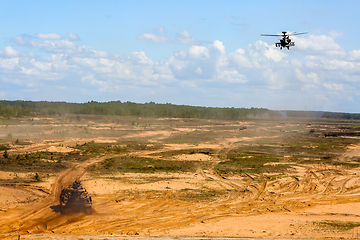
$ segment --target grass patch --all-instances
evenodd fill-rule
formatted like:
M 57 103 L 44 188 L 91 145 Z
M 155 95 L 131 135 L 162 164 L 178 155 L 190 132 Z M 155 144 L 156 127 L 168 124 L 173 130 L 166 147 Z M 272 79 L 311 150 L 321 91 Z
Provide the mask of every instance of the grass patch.
M 11 171 L 28 172 L 26 171 L 35 172 L 57 172 L 68 167 L 68 162 L 72 161 L 71 162 L 85 159 L 78 152 L 70 153 L 62 153 L 40 152 L 30 153 L 14 155 L 9 155 L 5 158 L 4 156 L 0 157 L 0 170 Z
M 357 142 L 352 139 L 315 137 L 309 134 L 300 133 L 286 136 L 279 138 L 263 138 L 255 142 L 241 145 L 227 152 L 219 152 L 219 158 L 223 160 L 215 166 L 216 170 L 223 174 L 232 173 L 234 174 L 249 173 L 282 172 L 291 167 L 291 164 L 280 164 L 283 162 L 298 164 L 323 164 L 344 166 L 350 168 L 359 166 L 360 162 L 356 158 L 346 159 L 338 157 L 346 151 L 346 147 Z M 268 164 L 270 163 L 279 163 L 277 164 Z
M 93 141 L 89 142 L 85 142 L 84 144 L 80 145 L 76 145 L 75 149 L 77 149 L 81 151 L 86 154 L 96 154 L 115 153 L 119 153 L 124 152 L 126 151 L 125 147 L 118 145 L 107 143 L 96 143 Z
M 139 157 L 131 156 L 121 156 L 107 159 L 91 167 L 90 170 L 95 171 L 99 171 L 103 173 L 117 172 L 121 173 L 125 173 L 129 172 L 134 173 L 145 173 L 168 172 L 195 172 L 199 163 L 200 162 L 194 161 L 174 161 L 158 160 L 150 158 Z
M 231 174 L 252 173 L 257 174 L 261 173 L 272 172 L 282 172 L 290 167 L 289 165 L 278 164 L 272 165 L 266 163 L 275 163 L 279 162 L 279 159 L 270 155 L 260 153 L 258 154 L 246 154 L 242 155 L 234 153 L 231 150 L 228 154 L 228 158 L 229 160 L 218 163 L 215 167 L 216 171 L 217 171 L 221 174 Z
M 154 153 L 150 155 L 153 156 L 160 156 L 164 158 L 170 158 L 170 157 L 184 154 L 188 154 L 190 155 L 200 153 L 210 155 L 215 153 L 216 152 L 212 149 L 210 148 L 206 148 L 204 149 L 190 149 L 174 150 L 170 150 L 162 152 Z
M 314 225 L 320 228 L 323 228 L 337 231 L 341 232 L 349 230 L 360 226 L 360 222 L 355 222 L 349 221 L 343 222 L 345 221 L 339 221 L 326 220 L 322 221 L 318 221 L 312 222 Z
M 154 183 L 164 181 L 170 181 L 175 179 L 177 178 L 171 177 L 158 177 L 154 176 L 148 177 L 142 176 L 138 178 L 130 178 L 124 177 L 118 176 L 120 177 L 98 177 L 96 178 L 110 179 L 108 180 L 120 181 L 124 183 L 131 184 L 140 184 L 138 185 L 145 184 Z
M 210 141 L 214 139 L 214 132 L 212 131 L 204 131 L 200 129 L 195 130 L 195 128 L 193 131 L 187 132 L 175 132 L 171 134 L 171 136 L 163 140 L 161 140 L 165 143 L 180 143 L 197 144 Z M 218 136 L 221 134 L 226 134 L 224 133 L 220 133 L 216 135 Z
M 176 196 L 173 196 L 177 199 L 184 201 L 190 201 L 201 202 L 214 201 L 219 198 L 223 196 L 228 194 L 228 192 L 219 190 L 208 190 L 200 189 L 202 190 L 185 188 L 177 192 Z
M 128 142 L 123 144 L 115 143 L 96 143 L 93 141 L 89 142 L 88 142 L 81 145 L 77 145 L 75 148 L 81 151 L 86 154 L 92 155 L 93 154 L 98 154 L 117 153 L 121 153 L 133 151 L 146 150 L 154 150 L 158 149 L 162 147 L 162 144 L 144 143 L 132 142 Z
M 5 145 L 0 144 L 0 151 L 8 150 L 9 148 Z
M 153 199 L 159 202 L 159 199 L 172 199 L 176 201 L 195 202 L 212 202 L 222 197 L 226 196 L 230 193 L 226 191 L 217 190 L 199 189 L 181 189 L 183 190 L 175 191 L 170 190 L 164 191 L 155 190 L 149 191 L 123 190 L 118 196 L 115 200 L 115 202 L 120 202 L 126 200 L 131 200 L 142 201 L 142 199 L 148 199 L 146 200 Z

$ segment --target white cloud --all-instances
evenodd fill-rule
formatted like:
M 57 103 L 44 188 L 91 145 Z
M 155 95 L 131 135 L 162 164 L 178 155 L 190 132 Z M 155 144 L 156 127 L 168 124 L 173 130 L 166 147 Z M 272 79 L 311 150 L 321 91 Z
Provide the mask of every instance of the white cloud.
M 348 60 L 344 60 L 347 58 L 340 58 L 336 59 L 332 58 L 326 58 L 322 56 L 321 57 L 317 56 L 317 57 L 312 56 L 308 56 L 304 59 L 303 64 L 304 64 L 310 69 L 315 69 L 319 70 L 320 69 L 330 71 L 338 71 L 336 72 L 344 71 L 353 72 L 357 71 L 360 67 L 360 63 L 358 62 L 353 62 Z
M 47 52 L 60 53 L 67 53 L 75 51 L 79 49 L 78 45 L 70 41 L 65 39 L 66 40 L 48 41 L 49 40 L 41 41 L 32 41 L 28 42 L 29 45 L 36 48 L 46 50 Z
M 353 50 L 349 52 L 348 57 L 349 61 L 360 61 L 360 50 Z
M 101 51 L 97 52 L 92 49 L 88 46 L 79 46 L 73 42 L 67 39 L 41 40 L 35 40 L 31 36 L 27 35 L 19 35 L 14 38 L 14 42 L 19 45 L 46 51 L 46 52 L 53 53 L 73 54 L 90 55 L 98 55 L 105 52 Z
M 33 38 L 32 36 L 25 34 L 20 35 L 16 36 L 13 40 L 16 44 L 20 45 L 24 45 Z
M 333 30 L 329 32 L 331 37 L 333 38 L 337 38 L 342 37 L 344 36 L 344 32 L 340 32 Z
M 229 83 L 245 83 L 248 81 L 246 76 L 241 74 L 236 70 L 232 69 L 234 70 L 225 70 L 221 71 L 218 75 L 219 80 L 228 82 Z
M 194 59 L 204 59 L 204 60 L 209 58 L 209 52 L 207 48 L 206 47 L 194 45 L 195 46 L 191 46 L 188 52 L 189 52 L 189 57 L 193 58 Z
M 229 62 L 234 66 L 240 68 L 251 68 L 253 65 L 249 58 L 245 55 L 245 51 L 242 49 L 238 49 L 234 52 L 229 54 Z
M 66 37 L 73 41 L 79 41 L 80 39 L 79 35 L 71 32 L 67 34 Z
M 338 91 L 343 91 L 344 89 L 343 84 L 333 83 L 324 83 L 323 86 L 327 89 L 331 91 L 340 92 Z
M 169 68 L 173 71 L 175 78 L 182 79 L 182 80 L 194 78 L 194 73 L 196 73 L 196 78 L 205 79 L 211 80 L 216 78 L 218 75 L 223 62 L 225 59 L 225 48 L 220 41 L 216 40 L 215 42 L 208 47 L 198 46 L 190 46 L 188 53 L 181 51 L 173 55 L 169 60 Z
M 196 40 L 191 37 L 189 32 L 185 30 L 180 33 L 176 35 L 178 36 L 176 37 L 177 41 L 181 44 L 196 45 L 200 45 L 200 42 Z
M 172 43 L 170 42 L 172 41 L 167 38 L 163 36 L 159 36 L 151 33 L 145 33 L 137 37 L 139 40 L 155 42 L 156 43 Z
M 15 57 L 19 56 L 19 52 L 11 47 L 12 46 L 7 46 L 3 49 L 5 50 L 0 50 L 0 56 L 7 57 Z
M 149 57 L 148 58 L 144 52 L 133 52 L 131 58 L 133 63 L 138 64 L 149 65 L 153 65 L 154 63 Z
M 166 32 L 164 28 L 165 27 L 160 26 L 157 30 L 157 32 L 161 33 L 162 34 L 166 34 Z
M 210 45 L 209 49 L 212 50 L 210 49 L 214 49 L 214 51 L 219 53 L 220 54 L 225 54 L 225 47 L 222 42 L 218 41 L 220 40 L 215 40 L 213 44 L 211 45 Z
M 274 47 L 271 47 L 267 46 L 267 50 L 264 51 L 264 56 L 275 61 L 275 62 L 279 62 L 284 58 L 288 55 L 287 54 L 281 51 L 277 51 L 279 50 Z
M 195 73 L 199 74 L 200 75 L 203 71 L 199 66 L 195 71 Z
M 314 73 L 315 72 L 310 72 L 306 74 L 304 74 L 301 70 L 297 69 L 295 69 L 295 76 L 302 82 L 308 85 L 309 84 L 318 84 L 320 83 L 318 74 Z
M 101 81 L 97 81 L 94 77 L 93 75 L 86 75 L 88 76 L 84 76 L 81 80 L 83 82 L 88 82 L 93 85 L 103 86 L 105 84 Z
M 60 35 L 56 33 L 49 33 L 43 34 L 45 33 L 40 33 L 36 34 L 36 37 L 40 39 L 50 39 L 52 40 L 57 39 L 61 39 L 61 35 Z
M 323 55 L 334 56 L 343 57 L 347 54 L 345 50 L 338 44 L 334 41 L 334 37 L 332 36 L 320 35 L 314 35 L 310 34 L 307 38 L 303 37 L 301 38 L 296 36 L 292 37 L 295 43 L 296 47 L 297 48 L 292 48 L 297 52 L 302 52 L 302 54 L 316 55 L 325 56 Z
M 12 59 L 4 58 L 0 58 L 0 69 L 3 71 L 8 72 L 10 69 L 10 73 L 11 75 L 17 70 L 18 66 L 19 60 L 18 58 L 10 58 Z

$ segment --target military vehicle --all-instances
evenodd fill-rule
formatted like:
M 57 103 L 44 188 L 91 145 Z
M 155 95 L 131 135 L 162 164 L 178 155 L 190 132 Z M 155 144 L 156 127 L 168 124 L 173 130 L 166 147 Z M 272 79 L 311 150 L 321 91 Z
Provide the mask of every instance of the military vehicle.
M 74 181 L 73 184 L 69 185 L 70 186 L 63 189 L 62 189 L 59 200 L 60 200 L 60 208 L 62 214 L 65 214 L 71 212 L 83 212 L 86 214 L 91 214 L 92 208 L 92 201 L 91 197 L 87 191 L 81 185 L 79 181 Z

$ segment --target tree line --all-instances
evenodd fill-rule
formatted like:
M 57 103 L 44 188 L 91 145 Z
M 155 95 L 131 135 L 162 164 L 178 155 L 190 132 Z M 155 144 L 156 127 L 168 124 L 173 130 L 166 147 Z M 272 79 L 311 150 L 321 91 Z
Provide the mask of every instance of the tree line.
M 330 118 L 353 119 L 360 119 L 360 114 L 323 112 L 313 111 L 281 111 L 271 110 L 264 108 L 226 108 L 208 107 L 181 105 L 176 105 L 168 103 L 164 104 L 151 102 L 147 103 L 139 103 L 115 101 L 105 102 L 101 102 L 91 101 L 84 103 L 52 102 L 46 101 L 12 101 L 2 100 L 0 103 L 0 116 L 4 118 L 8 118 L 32 116 L 59 116 L 68 114 L 89 115 L 102 115 L 125 116 L 148 117 L 192 118 L 216 119 L 235 119 L 258 118 L 293 117 L 316 118 Z

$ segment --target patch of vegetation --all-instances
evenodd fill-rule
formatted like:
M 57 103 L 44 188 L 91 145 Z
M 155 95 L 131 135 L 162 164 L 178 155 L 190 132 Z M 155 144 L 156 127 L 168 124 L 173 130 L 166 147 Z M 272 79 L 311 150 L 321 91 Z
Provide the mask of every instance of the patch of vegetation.
M 206 154 L 210 155 L 214 153 L 215 152 L 213 149 L 209 148 L 205 148 L 203 149 L 188 149 L 176 150 L 172 150 L 161 152 L 151 154 L 151 156 L 160 156 L 164 158 L 168 158 L 174 156 L 185 154 L 190 154 L 190 155 L 198 153 Z
M 5 145 L 0 144 L 0 151 L 8 150 L 9 148 Z
M 39 174 L 37 172 L 34 176 L 34 180 L 37 182 L 40 182 L 41 180 L 41 178 Z
M 181 143 L 198 144 L 202 142 L 205 142 L 210 141 L 214 139 L 214 132 L 210 131 L 195 130 L 188 132 L 172 133 L 170 137 L 164 139 L 164 143 Z
M 111 176 L 113 177 L 98 177 L 96 178 L 100 178 L 112 180 L 119 181 L 129 184 L 140 184 L 138 185 L 145 184 L 154 183 L 164 181 L 170 181 L 177 178 L 171 177 L 159 177 L 153 176 L 149 177 L 141 176 L 141 178 L 134 178 L 136 179 L 131 178 L 119 177 L 115 177 Z
M 252 154 L 244 153 L 240 153 L 236 151 L 230 151 L 227 155 L 227 160 L 221 162 L 216 165 L 215 168 L 220 174 L 230 174 L 253 173 L 257 173 L 255 174 L 270 172 L 282 172 L 290 167 L 289 165 L 277 164 L 272 165 L 267 163 L 276 163 L 280 161 L 280 159 L 268 154 L 260 153 L 253 152 Z
M 166 191 L 154 190 L 146 191 L 123 190 L 115 200 L 116 202 L 120 202 L 128 199 L 142 201 L 142 199 L 173 199 L 179 201 L 183 201 L 190 202 L 188 201 L 197 202 L 210 202 L 214 201 L 219 198 L 223 197 L 229 194 L 227 191 L 218 190 L 200 189 L 191 189 L 188 188 L 177 191 L 172 191 L 174 190 Z
M 198 189 L 192 189 L 186 188 L 177 192 L 176 196 L 173 196 L 177 199 L 185 201 L 192 201 L 201 202 L 206 201 L 204 202 L 211 201 L 215 201 L 216 199 L 228 194 L 229 193 L 223 190 L 218 190 Z
M 85 143 L 81 145 L 78 145 L 74 148 L 81 150 L 83 153 L 88 154 L 103 154 L 112 152 L 115 153 L 119 153 L 124 152 L 126 151 L 124 147 L 122 146 L 112 144 L 108 143 L 96 143 L 93 141 L 89 142 L 85 142 Z
M 223 151 L 219 153 L 219 158 L 224 160 L 214 167 L 220 174 L 235 173 L 233 174 L 249 173 L 281 172 L 292 166 L 290 164 L 320 164 L 339 165 L 349 167 L 358 167 L 360 163 L 357 158 L 345 159 L 339 159 L 339 156 L 345 152 L 348 146 L 357 142 L 358 140 L 341 138 L 329 138 L 313 136 L 309 134 L 301 133 L 291 134 L 293 133 L 288 133 L 280 138 L 261 138 L 252 143 L 242 144 L 228 152 Z M 285 165 L 280 162 L 292 163 Z
M 341 221 L 326 220 L 322 221 L 318 221 L 312 222 L 315 226 L 322 228 L 338 231 L 340 232 L 349 230 L 360 226 L 360 222 L 345 221 L 347 222 Z
M 58 171 L 64 169 L 68 167 L 69 160 L 74 161 L 82 159 L 79 153 L 56 153 L 42 152 L 30 153 L 14 155 L 10 155 L 5 151 L 4 155 L 0 159 L 0 170 L 25 172 L 29 171 L 44 172 L 51 172 Z
M 9 154 L 8 154 L 7 150 L 5 150 L 3 156 L 6 160 L 7 159 L 9 158 Z
M 97 154 L 118 153 L 122 153 L 131 151 L 146 150 L 154 150 L 162 147 L 162 145 L 160 144 L 136 143 L 138 142 L 129 142 L 125 144 L 113 143 L 96 143 L 93 141 L 89 142 L 87 142 L 81 145 L 77 145 L 75 148 L 80 150 L 81 151 L 86 154 Z
M 129 156 L 125 156 L 110 158 L 105 160 L 91 167 L 90 170 L 95 171 L 99 171 L 103 173 L 116 172 L 124 173 L 128 172 L 137 173 L 145 173 L 168 172 L 195 172 L 197 168 L 196 166 L 200 163 L 196 161 L 173 161 L 159 160 L 150 158 L 138 157 L 127 155 Z
M 294 139 L 286 144 L 283 149 L 284 155 L 290 155 L 290 161 L 302 164 L 316 164 L 320 163 L 322 164 L 341 165 L 349 167 L 357 167 L 360 165 L 353 161 L 351 163 L 346 159 L 339 159 L 338 157 L 345 152 L 347 147 L 356 142 L 352 139 L 347 139 L 339 137 L 332 138 L 306 137 L 302 136 L 300 138 Z M 293 141 L 297 141 L 297 143 L 293 143 Z
M 134 142 L 130 142 L 128 143 L 127 143 L 125 148 L 127 152 L 128 151 L 146 150 L 155 150 L 159 149 L 163 147 L 163 145 L 159 143 L 142 143 Z

